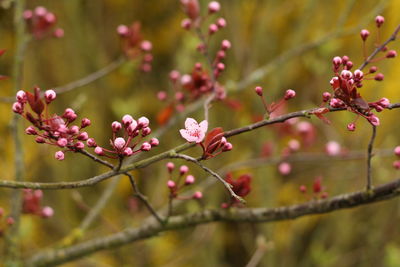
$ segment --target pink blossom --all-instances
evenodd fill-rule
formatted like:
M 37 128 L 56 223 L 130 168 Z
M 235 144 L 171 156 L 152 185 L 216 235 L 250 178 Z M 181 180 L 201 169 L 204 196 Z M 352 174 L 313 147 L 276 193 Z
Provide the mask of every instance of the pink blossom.
M 98 146 L 97 146 L 94 151 L 95 153 L 99 155 L 103 155 L 104 153 L 102 148 Z
M 37 133 L 36 129 L 32 126 L 30 126 L 25 129 L 25 133 L 29 135 L 36 135 Z
M 368 37 L 370 34 L 370 32 L 368 30 L 364 29 L 362 31 L 361 29 L 360 35 L 363 41 L 365 41 Z
M 144 51 L 151 51 L 152 49 L 152 43 L 150 42 L 151 41 L 146 40 L 142 41 L 141 45 L 141 49 Z
M 193 195 L 192 197 L 195 199 L 201 199 L 203 196 L 202 192 L 198 191 L 196 191 Z
M 23 105 L 19 102 L 15 102 L 12 106 L 13 113 L 14 112 L 20 114 L 24 113 L 23 112 Z
M 285 92 L 284 99 L 287 100 L 288 100 L 295 97 L 296 96 L 296 92 L 293 90 L 289 89 Z
M 225 51 L 226 50 L 230 49 L 231 48 L 231 44 L 229 40 L 223 40 L 221 43 L 221 49 Z
M 78 149 L 83 149 L 85 146 L 83 142 L 79 141 L 75 143 L 75 147 Z
M 55 157 L 56 159 L 62 161 L 60 160 L 64 160 L 65 156 L 63 152 L 62 151 L 58 151 L 55 153 Z
M 44 96 L 47 103 L 49 103 L 53 101 L 56 97 L 56 92 L 53 90 L 46 90 Z
M 147 118 L 143 116 L 144 117 L 140 117 L 137 122 L 139 127 L 144 127 L 142 128 L 147 127 L 148 127 L 149 123 L 149 122 L 148 118 Z
M 166 165 L 167 168 L 169 172 L 172 172 L 175 166 L 174 163 L 170 162 L 169 161 Z
M 54 215 L 54 211 L 53 208 L 49 207 L 50 206 L 47 206 L 43 207 L 42 211 L 42 215 L 44 218 L 48 218 L 53 216 Z
M 68 144 L 68 140 L 65 138 L 59 138 L 61 139 L 57 140 L 57 145 L 60 147 L 64 147 Z
M 91 122 L 88 118 L 83 118 L 81 122 L 81 128 L 84 128 L 90 126 Z
M 292 168 L 290 163 L 286 162 L 283 162 L 279 164 L 278 169 L 280 174 L 284 175 L 288 175 L 291 171 Z
M 227 24 L 225 19 L 223 18 L 219 18 L 217 21 L 217 25 L 219 28 L 223 28 L 226 27 Z
M 116 138 L 114 141 L 114 145 L 116 149 L 120 150 L 125 146 L 126 142 L 124 138 L 120 137 Z
M 374 115 L 371 115 L 371 116 L 367 118 L 370 123 L 374 126 L 378 126 L 380 125 L 380 121 L 378 117 Z
M 95 147 L 97 145 L 95 139 L 93 138 L 89 138 L 86 143 L 88 143 L 86 144 L 90 147 Z
M 170 180 L 168 180 L 167 183 L 167 187 L 171 189 L 175 187 L 176 185 L 174 181 Z
M 182 175 L 188 172 L 189 170 L 188 166 L 184 165 L 181 166 L 179 172 L 180 170 L 180 175 Z
M 350 123 L 347 125 L 347 129 L 350 131 L 355 131 L 356 127 L 355 123 Z
M 220 3 L 216 1 L 213 1 L 209 3 L 208 6 L 208 12 L 211 14 L 218 12 L 220 9 Z
M 400 146 L 396 146 L 394 150 L 394 154 L 397 156 L 400 156 Z
M 125 25 L 119 25 L 117 28 L 117 33 L 122 36 L 124 36 L 128 35 L 129 31 L 129 28 Z
M 192 175 L 188 175 L 185 180 L 185 184 L 188 185 L 193 184 L 195 181 L 195 177 Z
M 156 138 L 151 138 L 149 142 L 152 147 L 160 145 L 159 144 L 159 140 Z
M 375 18 L 375 21 L 378 28 L 381 27 L 381 26 L 384 22 L 385 20 L 383 16 L 379 15 Z
M 130 156 L 134 153 L 133 152 L 131 148 L 130 147 L 126 147 L 128 148 L 125 148 L 123 153 L 124 155 L 129 157 Z
M 341 151 L 341 147 L 339 143 L 335 141 L 330 141 L 325 145 L 325 149 L 326 153 L 330 156 L 335 156 L 339 155 Z
M 187 118 L 185 122 L 185 129 L 181 129 L 180 132 L 181 136 L 189 142 L 194 142 L 198 143 L 202 142 L 205 136 L 205 134 L 208 128 L 208 121 L 204 120 L 198 124 L 197 121 L 192 118 Z
M 257 86 L 256 88 L 255 86 L 255 91 L 257 95 L 262 96 L 263 94 L 263 88 L 259 86 Z
M 27 96 L 25 92 L 26 91 L 21 90 L 17 92 L 16 96 L 16 100 L 22 104 L 26 102 L 27 100 Z
M 133 123 L 134 120 L 131 115 L 126 114 L 126 116 L 125 114 L 122 118 L 122 122 L 125 126 L 126 127 Z
M 150 143 L 146 142 L 144 142 L 141 147 L 141 150 L 144 151 L 150 151 L 151 150 L 151 146 Z

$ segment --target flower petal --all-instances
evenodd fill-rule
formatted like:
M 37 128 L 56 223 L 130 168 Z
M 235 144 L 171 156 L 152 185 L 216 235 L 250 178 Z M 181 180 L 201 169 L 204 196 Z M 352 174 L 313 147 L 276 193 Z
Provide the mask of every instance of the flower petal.
M 198 124 L 196 120 L 192 118 L 187 118 L 185 121 L 185 128 L 188 129 L 198 126 Z
M 208 121 L 204 120 L 201 122 L 199 123 L 201 124 L 199 124 L 201 132 L 205 134 L 207 132 L 208 126 Z

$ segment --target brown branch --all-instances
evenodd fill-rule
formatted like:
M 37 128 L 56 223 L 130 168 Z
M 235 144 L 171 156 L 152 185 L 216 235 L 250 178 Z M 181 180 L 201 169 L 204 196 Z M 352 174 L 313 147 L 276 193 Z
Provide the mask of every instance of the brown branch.
M 372 167 L 371 162 L 373 155 L 372 151 L 373 149 L 373 145 L 375 140 L 376 134 L 376 126 L 373 125 L 372 128 L 372 135 L 370 141 L 368 145 L 367 156 L 367 190 L 370 190 L 372 187 Z
M 184 229 L 198 225 L 203 224 L 222 221 L 227 222 L 235 222 L 262 223 L 294 219 L 307 215 L 328 213 L 333 211 L 355 207 L 393 198 L 400 195 L 400 179 L 376 187 L 369 192 L 362 191 L 339 195 L 330 199 L 313 201 L 300 204 L 293 205 L 274 208 L 253 208 L 218 210 L 207 210 L 195 213 L 184 215 L 170 217 L 166 225 L 160 225 L 158 222 L 150 221 L 138 228 L 128 228 L 118 233 L 84 242 L 75 245 L 68 248 L 52 250 L 36 254 L 27 262 L 27 266 L 45 266 L 58 264 L 85 256 L 101 250 L 114 248 L 143 239 L 153 237 L 162 232 L 173 230 Z

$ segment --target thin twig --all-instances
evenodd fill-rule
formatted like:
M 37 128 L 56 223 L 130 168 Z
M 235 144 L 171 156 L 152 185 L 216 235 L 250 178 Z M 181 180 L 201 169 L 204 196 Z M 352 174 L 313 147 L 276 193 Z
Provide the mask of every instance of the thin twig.
M 160 217 L 156 211 L 148 201 L 146 196 L 141 193 L 137 184 L 135 180 L 131 174 L 127 172 L 126 171 L 125 175 L 129 177 L 130 182 L 135 192 L 134 196 L 140 199 L 149 211 L 155 218 L 160 224 L 164 224 L 164 220 Z
M 372 154 L 373 149 L 373 145 L 375 140 L 376 134 L 376 126 L 372 125 L 372 135 L 370 141 L 368 145 L 367 168 L 367 190 L 371 190 L 372 186 L 372 171 L 371 160 L 373 156 L 373 152 Z
M 90 153 L 85 150 L 79 150 L 78 152 L 90 158 L 96 162 L 97 162 L 112 169 L 114 168 L 114 165 L 102 159 L 101 159 Z M 119 166 L 120 168 L 120 165 Z
M 242 203 L 245 203 L 245 200 L 241 197 L 236 194 L 232 189 L 232 185 L 225 181 L 222 177 L 212 170 L 202 164 L 196 159 L 187 155 L 174 153 L 171 153 L 171 158 L 178 158 L 183 159 L 190 162 L 194 163 L 210 174 L 222 183 L 229 192 L 232 197 L 236 199 Z

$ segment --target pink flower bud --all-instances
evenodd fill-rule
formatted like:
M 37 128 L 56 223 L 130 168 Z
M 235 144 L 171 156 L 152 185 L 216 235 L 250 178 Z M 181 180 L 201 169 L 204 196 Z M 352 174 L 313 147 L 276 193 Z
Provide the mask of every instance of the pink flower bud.
M 68 144 L 68 140 L 65 138 L 61 138 L 57 140 L 57 144 L 58 146 L 63 148 L 64 147 Z
M 345 56 L 342 57 L 342 64 L 344 65 L 349 61 L 349 57 L 345 55 Z
M 323 102 L 326 102 L 330 100 L 331 96 L 332 95 L 328 92 L 324 92 L 322 95 Z
M 355 131 L 356 127 L 355 123 L 350 123 L 347 125 L 347 129 L 350 131 Z
M 77 117 L 77 115 L 76 115 L 74 110 L 70 108 L 67 108 L 64 112 L 63 116 L 61 117 L 65 118 L 71 122 L 75 120 Z
M 32 126 L 30 126 L 25 129 L 25 133 L 29 135 L 36 135 L 37 133 L 36 129 Z
M 369 73 L 375 73 L 377 71 L 377 67 L 375 66 L 371 66 L 369 70 Z
M 195 177 L 192 175 L 188 175 L 185 179 L 185 185 L 189 185 L 194 183 L 195 181 Z
M 171 173 L 175 167 L 174 163 L 170 162 L 169 161 L 166 165 L 167 170 Z
M 119 137 L 115 139 L 114 142 L 114 147 L 118 150 L 120 150 L 125 146 L 126 142 L 124 138 L 120 137 Z
M 225 51 L 231 48 L 231 44 L 230 41 L 226 40 L 223 40 L 221 43 L 221 48 L 224 52 Z
M 147 127 L 148 127 L 149 123 L 149 120 L 145 117 L 140 117 L 137 122 L 138 122 L 138 126 L 142 128 Z
M 63 152 L 62 151 L 59 151 L 55 152 L 55 159 L 62 161 L 60 160 L 64 160 L 65 156 Z
M 134 120 L 131 115 L 126 114 L 126 116 L 125 114 L 122 118 L 122 122 L 126 128 L 128 126 L 132 123 L 133 123 Z
M 387 58 L 393 58 L 397 56 L 397 52 L 395 50 L 391 50 L 387 52 L 386 57 Z
M 176 185 L 174 181 L 170 180 L 168 180 L 167 183 L 167 187 L 171 189 L 175 188 Z
M 381 98 L 378 102 L 380 106 L 382 106 L 384 108 L 388 108 L 390 105 L 390 101 L 386 98 Z
M 197 191 L 193 194 L 192 198 L 195 199 L 202 199 L 203 197 L 203 196 L 202 192 L 198 191 Z
M 119 25 L 117 28 L 117 33 L 122 36 L 127 36 L 129 33 L 129 28 L 125 25 Z
M 298 151 L 300 148 L 300 143 L 299 141 L 295 139 L 291 139 L 288 143 L 288 148 L 292 151 Z
M 231 143 L 227 142 L 226 142 L 222 148 L 222 152 L 226 152 L 229 151 L 233 149 L 233 145 Z
M 227 23 L 225 19 L 224 18 L 220 18 L 218 19 L 216 25 L 217 23 L 218 28 L 222 28 L 226 27 Z
M 54 24 L 56 21 L 56 17 L 53 13 L 49 12 L 44 16 L 45 21 L 50 24 Z
M 307 189 L 308 188 L 304 185 L 301 185 L 299 188 L 300 192 L 305 193 L 306 193 Z
M 258 86 L 256 87 L 255 88 L 255 92 L 258 94 L 256 95 L 262 96 L 263 95 L 263 91 L 262 87 Z
M 103 149 L 101 147 L 97 146 L 94 151 L 97 155 L 104 155 Z
M 146 142 L 145 142 L 141 145 L 141 149 L 139 150 L 144 151 L 149 151 L 151 150 L 151 146 L 150 143 Z
M 79 149 L 83 149 L 85 146 L 83 142 L 79 141 L 75 143 L 75 148 Z
M 133 154 L 133 150 L 129 147 L 128 147 L 126 148 L 125 148 L 123 153 L 124 155 L 129 157 L 130 156 Z
M 220 72 L 221 71 L 225 70 L 225 64 L 221 62 L 217 64 L 217 68 Z
M 336 56 L 337 57 L 334 57 L 332 61 L 334 66 L 337 67 L 342 64 L 342 59 L 340 57 Z
M 164 91 L 159 91 L 157 94 L 157 98 L 161 101 L 163 101 L 167 99 L 167 93 Z
M 159 144 L 159 140 L 156 138 L 151 138 L 149 142 L 152 147 L 158 146 Z
M 54 211 L 51 207 L 47 206 L 43 207 L 43 208 L 41 213 L 42 217 L 47 218 L 52 217 L 54 215 Z
M 209 27 L 208 33 L 211 35 L 217 32 L 219 28 L 218 27 L 216 24 L 210 24 Z
M 23 106 L 24 105 L 19 102 L 15 102 L 12 106 L 13 113 L 14 112 L 18 114 L 22 114 L 24 110 Z
M 16 222 L 15 221 L 13 217 L 8 217 L 6 220 L 6 224 L 8 225 L 12 225 Z
M 332 98 L 330 101 L 329 105 L 333 108 L 339 108 L 343 106 L 344 104 L 341 100 L 336 98 Z
M 188 166 L 184 165 L 182 165 L 179 170 L 180 174 L 181 175 L 186 174 L 189 170 Z
M 86 142 L 89 147 L 96 147 L 97 146 L 96 142 L 94 138 L 89 138 Z
M 366 40 L 370 34 L 368 30 L 364 29 L 362 31 L 361 29 L 360 35 L 363 41 L 367 41 Z
M 375 19 L 376 25 L 379 29 L 380 28 L 382 24 L 383 24 L 385 20 L 383 16 L 378 15 Z
M 32 18 L 33 14 L 34 13 L 30 10 L 25 10 L 23 13 L 23 18 L 26 20 L 30 20 Z
M 286 175 L 290 174 L 292 168 L 290 163 L 286 162 L 283 162 L 279 164 L 278 169 L 279 173 L 282 175 Z
M 64 35 L 65 34 L 63 29 L 62 28 L 58 28 L 54 30 L 53 35 L 55 38 L 62 38 Z
M 182 28 L 188 30 L 190 29 L 192 25 L 192 21 L 188 18 L 186 18 L 182 20 L 181 25 Z
M 218 12 L 220 9 L 220 3 L 216 1 L 213 1 L 209 3 L 208 6 L 208 10 L 209 14 L 212 14 Z
M 38 17 L 45 16 L 47 14 L 47 10 L 46 8 L 42 6 L 37 6 L 39 7 L 36 7 L 34 11 L 35 15 L 40 16 Z
M 339 143 L 335 141 L 330 141 L 325 145 L 325 149 L 326 153 L 330 156 L 335 156 L 339 155 L 341 151 L 341 147 Z
M 180 81 L 183 86 L 190 84 L 192 81 L 192 79 L 190 75 L 186 74 L 181 77 L 181 81 Z
M 89 136 L 87 132 L 82 132 L 78 135 L 77 139 L 78 137 L 78 140 L 85 141 L 89 139 Z
M 147 127 L 146 127 L 142 129 L 142 136 L 144 137 L 150 134 L 151 132 L 151 128 Z
M 79 127 L 75 125 L 71 127 L 70 127 L 68 131 L 68 133 L 74 135 L 78 133 L 79 131 Z
M 296 92 L 293 90 L 289 89 L 285 92 L 284 99 L 287 100 L 294 98 L 296 96 Z
M 344 79 L 351 79 L 353 75 L 351 72 L 352 71 L 344 70 L 341 72 L 341 77 Z
M 27 99 L 27 95 L 26 95 L 25 91 L 21 90 L 19 90 L 16 95 L 16 99 L 19 103 L 23 104 L 26 103 Z
M 354 77 L 357 79 L 362 79 L 363 77 L 363 72 L 362 71 L 357 69 L 357 70 L 354 71 Z
M 374 79 L 377 81 L 382 81 L 384 79 L 384 75 L 381 73 L 379 73 L 375 75 Z
M 396 146 L 394 150 L 394 154 L 397 156 L 400 156 L 400 146 Z
M 4 214 L 4 209 L 0 207 L 0 219 Z
M 371 115 L 371 116 L 367 118 L 370 123 L 375 126 L 379 126 L 380 125 L 380 121 L 378 117 L 374 115 Z
M 145 40 L 141 42 L 140 46 L 142 50 L 148 52 L 152 50 L 152 43 L 150 41 L 146 40 Z
M 400 170 L 400 160 L 397 160 L 393 162 L 393 167 L 398 170 L 399 168 Z
M 180 77 L 180 73 L 176 70 L 172 70 L 169 74 L 169 77 L 171 81 L 175 83 Z
M 91 121 L 87 118 L 83 118 L 81 122 L 81 126 L 79 127 L 83 128 L 87 127 L 91 125 Z
M 38 135 L 35 139 L 36 142 L 39 143 L 45 143 L 46 141 L 43 137 L 39 136 Z

